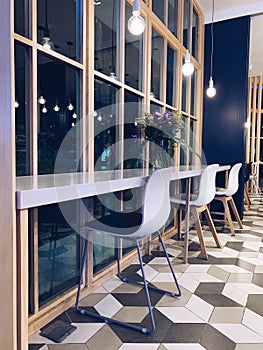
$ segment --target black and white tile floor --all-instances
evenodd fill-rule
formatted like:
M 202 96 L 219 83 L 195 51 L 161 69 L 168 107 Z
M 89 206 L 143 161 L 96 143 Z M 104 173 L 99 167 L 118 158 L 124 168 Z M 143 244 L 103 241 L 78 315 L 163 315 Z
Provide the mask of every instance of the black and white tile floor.
M 194 231 L 191 232 L 190 258 L 188 264 L 182 264 L 181 256 L 178 250 L 170 248 L 169 252 L 180 285 L 182 289 L 182 296 L 176 299 L 153 292 L 150 293 L 156 322 L 156 332 L 151 335 L 144 335 L 131 330 L 90 319 L 77 313 L 73 307 L 57 318 L 78 327 L 62 343 L 57 344 L 41 336 L 37 332 L 29 338 L 29 350 L 155 350 L 263 350 L 263 344 L 263 198 L 254 198 L 251 209 L 245 213 L 243 230 L 236 230 L 236 237 L 231 237 L 228 230 L 222 227 L 218 228 L 223 249 L 216 248 L 209 232 L 205 232 L 207 249 L 209 253 L 209 258 L 206 262 L 199 257 L 200 252 Z M 149 324 L 149 319 L 143 291 L 138 287 L 125 284 L 114 277 L 81 301 L 81 305 L 94 310 L 107 316 L 132 322 L 141 322 L 145 325 Z M 160 252 L 152 256 L 145 256 L 144 260 L 147 278 L 154 285 L 172 290 L 174 285 L 166 263 Z M 139 267 L 136 262 L 124 271 L 130 276 L 138 274 Z M 170 238 L 170 244 L 175 242 Z

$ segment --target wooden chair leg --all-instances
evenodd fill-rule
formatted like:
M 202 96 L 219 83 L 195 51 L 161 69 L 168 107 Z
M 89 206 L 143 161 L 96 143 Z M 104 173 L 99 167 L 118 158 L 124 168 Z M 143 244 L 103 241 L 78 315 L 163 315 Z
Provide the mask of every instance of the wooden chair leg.
M 203 258 L 207 260 L 208 258 L 206 250 L 204 238 L 202 229 L 201 224 L 198 213 L 196 209 L 193 209 L 193 214 L 195 222 L 195 227 L 197 231 L 197 236 L 198 234 L 199 242 L 201 247 L 202 255 L 203 253 Z
M 248 191 L 247 183 L 245 183 L 244 186 L 244 196 L 246 203 L 248 207 L 249 209 L 251 205 L 251 202 Z
M 238 212 L 233 199 L 232 196 L 229 200 L 231 207 L 238 223 L 239 227 L 239 228 L 243 229 L 243 225 Z
M 222 247 L 220 241 L 215 227 L 209 210 L 208 207 L 204 210 L 204 213 L 211 232 L 215 241 L 216 244 L 218 248 L 220 248 Z
M 226 216 L 230 229 L 231 233 L 231 236 L 235 236 L 235 232 L 233 222 L 232 220 L 230 211 L 228 205 L 227 200 L 226 198 L 222 198 L 222 203 L 223 203 Z
M 182 239 L 181 224 L 182 215 L 182 211 L 179 207 L 177 210 L 177 214 L 176 212 L 177 216 L 177 239 L 180 240 Z

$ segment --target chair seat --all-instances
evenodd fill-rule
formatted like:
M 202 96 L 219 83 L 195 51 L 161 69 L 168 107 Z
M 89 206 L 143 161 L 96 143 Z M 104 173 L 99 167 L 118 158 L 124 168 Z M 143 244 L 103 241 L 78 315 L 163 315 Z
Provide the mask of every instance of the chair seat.
M 114 213 L 103 217 L 99 219 L 93 220 L 87 223 L 88 224 L 84 226 L 92 231 L 97 231 L 109 234 L 117 235 L 121 237 L 124 237 L 136 232 L 141 225 L 142 221 L 142 214 L 137 212 L 125 213 L 119 212 L 121 213 Z
M 225 188 L 216 188 L 216 190 L 215 195 L 224 196 L 228 195 L 227 194 L 227 189 Z
M 181 195 L 177 197 L 178 196 L 171 196 L 170 199 L 171 203 L 176 204 L 182 205 L 186 205 L 186 195 L 184 194 Z M 198 196 L 195 194 L 191 194 L 190 196 L 190 200 L 189 205 L 191 206 L 195 206 L 195 203 Z

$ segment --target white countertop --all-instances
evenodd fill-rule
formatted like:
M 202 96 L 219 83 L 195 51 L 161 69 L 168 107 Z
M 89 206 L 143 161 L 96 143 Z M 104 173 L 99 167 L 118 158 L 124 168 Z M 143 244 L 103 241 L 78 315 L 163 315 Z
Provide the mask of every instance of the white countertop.
M 16 182 L 16 205 L 17 209 L 24 209 L 36 207 L 49 204 L 61 202 L 83 198 L 106 193 L 110 193 L 127 189 L 132 188 L 140 187 L 144 185 L 147 178 L 144 174 L 144 169 L 129 169 L 122 171 L 118 170 L 106 171 L 101 171 L 90 173 L 70 173 L 17 177 Z M 192 167 L 186 171 L 186 167 L 175 168 L 172 176 L 172 180 L 182 179 L 192 177 L 199 176 L 202 171 L 202 167 Z M 230 166 L 222 166 L 219 170 L 228 170 Z

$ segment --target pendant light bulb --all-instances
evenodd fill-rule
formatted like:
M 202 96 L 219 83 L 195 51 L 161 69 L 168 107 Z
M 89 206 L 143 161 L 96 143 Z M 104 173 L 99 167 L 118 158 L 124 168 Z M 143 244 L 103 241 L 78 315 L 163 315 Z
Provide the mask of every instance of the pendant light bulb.
M 42 111 L 42 113 L 46 114 L 47 113 L 47 109 L 46 106 L 43 106 Z
M 140 7 L 139 0 L 133 0 L 133 5 L 132 16 L 129 18 L 128 23 L 128 29 L 130 32 L 132 34 L 137 36 L 142 34 L 144 32 L 145 28 L 145 22 L 144 18 L 140 15 Z
M 74 108 L 73 103 L 72 105 L 71 101 L 69 101 L 68 107 L 67 105 L 68 110 L 72 111 Z
M 54 111 L 57 112 L 61 109 L 60 108 L 57 102 L 56 104 L 53 108 Z
M 190 58 L 190 54 L 188 49 L 185 56 L 185 62 L 183 66 L 182 67 L 182 72 L 184 76 L 189 76 L 193 74 L 194 70 L 194 65 L 191 63 Z
M 75 111 L 72 116 L 72 118 L 76 119 L 77 117 L 77 115 Z
M 19 102 L 16 100 L 15 99 L 14 106 L 16 108 L 20 107 L 19 106 Z
M 214 83 L 212 77 L 210 77 L 209 84 L 209 86 L 207 90 L 206 89 L 207 96 L 211 98 L 215 96 L 216 94 L 216 90 L 214 86 Z
M 39 104 L 44 105 L 46 101 L 46 99 L 42 96 L 44 95 L 41 95 L 38 100 Z

